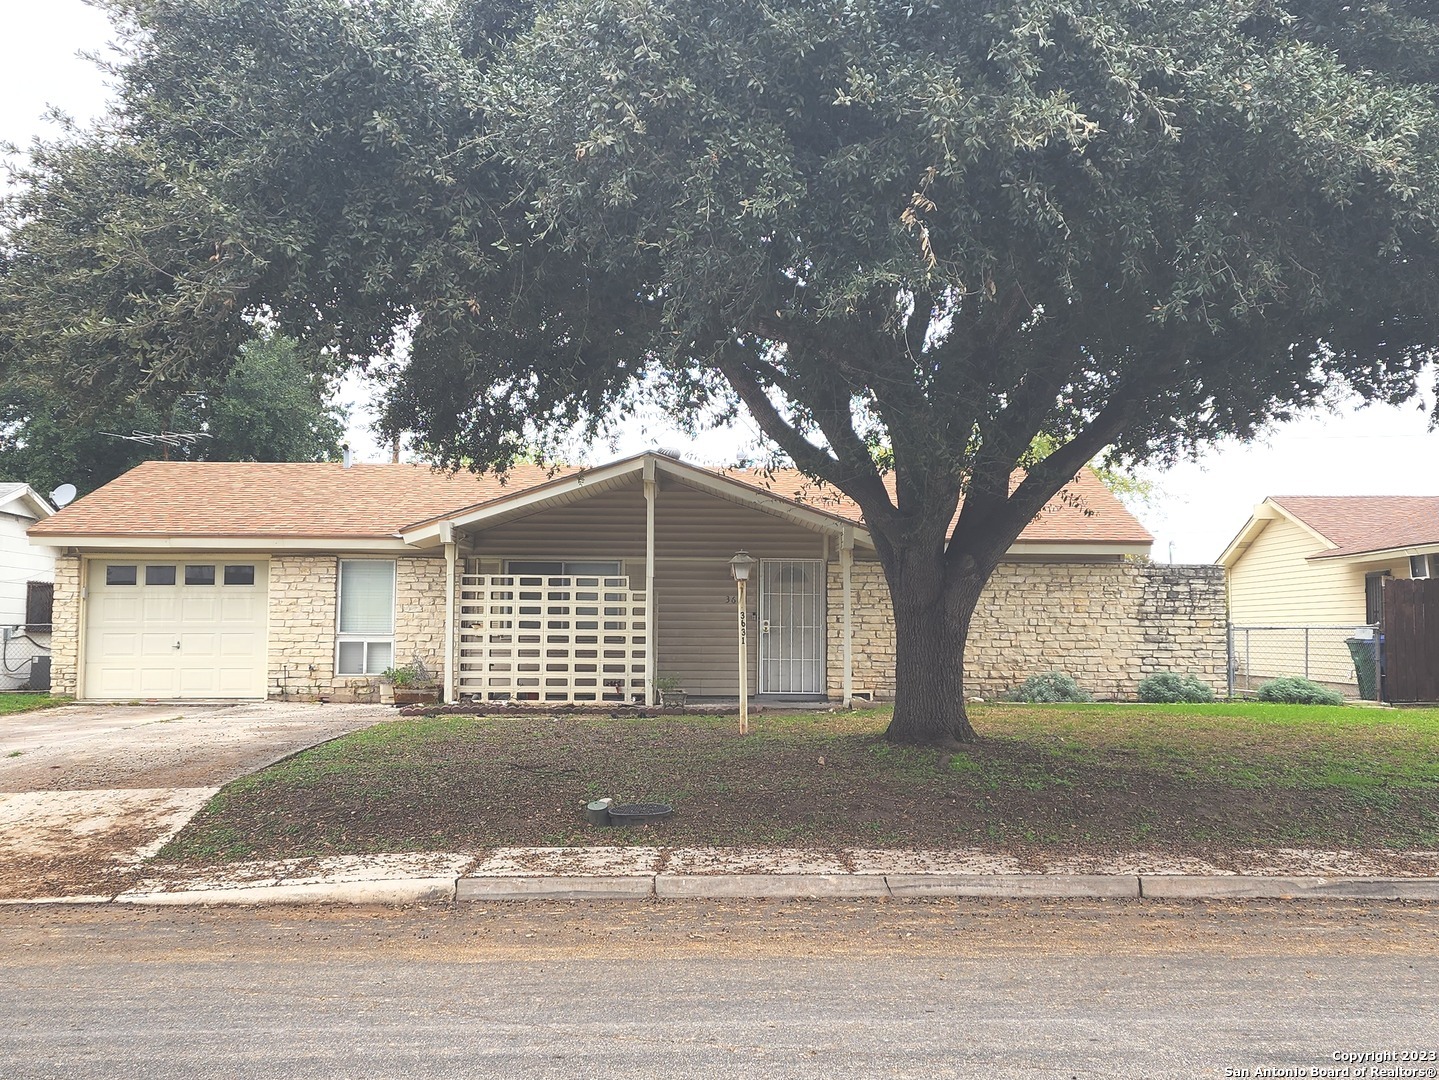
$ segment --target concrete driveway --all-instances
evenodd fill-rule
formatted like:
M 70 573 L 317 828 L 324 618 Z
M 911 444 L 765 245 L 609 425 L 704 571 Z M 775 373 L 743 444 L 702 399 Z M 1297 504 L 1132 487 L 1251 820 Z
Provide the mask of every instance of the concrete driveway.
M 0 717 L 0 901 L 42 897 L 106 900 L 130 884 L 141 861 L 162 847 L 222 785 L 310 746 L 397 716 L 393 709 L 381 706 L 266 702 L 228 705 L 73 706 Z

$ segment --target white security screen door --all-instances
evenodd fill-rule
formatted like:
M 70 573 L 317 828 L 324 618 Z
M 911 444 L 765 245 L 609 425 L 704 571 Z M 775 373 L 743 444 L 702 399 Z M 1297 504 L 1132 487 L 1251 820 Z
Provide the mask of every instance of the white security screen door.
M 825 638 L 824 615 L 825 564 L 818 560 L 762 560 L 760 566 L 759 627 L 759 674 L 758 689 L 760 693 L 818 695 L 825 692 L 824 673 Z

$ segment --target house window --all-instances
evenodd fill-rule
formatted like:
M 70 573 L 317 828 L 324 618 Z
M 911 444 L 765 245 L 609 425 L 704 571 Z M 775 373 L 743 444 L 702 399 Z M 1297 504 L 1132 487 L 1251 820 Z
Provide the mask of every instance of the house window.
M 132 586 L 137 584 L 137 565 L 122 565 L 108 564 L 106 568 L 105 584 L 109 586 Z
M 145 566 L 145 582 L 146 586 L 172 585 L 176 584 L 176 568 L 173 564 L 169 565 L 154 564 Z
M 342 560 L 340 564 L 339 587 L 339 607 L 336 671 L 338 675 L 378 675 L 393 666 L 396 565 L 394 561 L 370 560 Z
M 621 561 L 531 561 L 507 560 L 505 574 L 516 575 L 561 576 L 621 576 Z
M 1434 554 L 1411 556 L 1409 560 L 1410 566 L 1410 577 L 1416 579 L 1434 578 L 1439 577 L 1439 552 Z
M 52 582 L 27 581 L 25 625 L 31 629 L 48 629 L 52 623 L 53 597 L 54 586 Z

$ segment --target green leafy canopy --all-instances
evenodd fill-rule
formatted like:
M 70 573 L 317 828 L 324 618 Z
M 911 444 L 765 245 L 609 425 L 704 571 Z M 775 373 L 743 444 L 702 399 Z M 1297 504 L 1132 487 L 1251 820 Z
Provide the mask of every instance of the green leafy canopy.
M 1223 435 L 1245 436 L 1342 386 L 1384 401 L 1409 397 L 1434 343 L 1439 297 L 1439 49 L 1433 5 L 1414 0 L 1359 5 L 1275 0 L 775 0 L 554 0 L 539 5 L 442 0 L 108 0 L 125 29 L 118 109 L 96 130 L 39 151 L 3 215 L 10 241 L 0 265 L 0 365 L 49 366 L 89 397 L 122 379 L 161 389 L 216 375 L 259 315 L 340 360 L 381 363 L 389 385 L 386 424 L 412 433 L 436 461 L 501 466 L 549 434 L 610 426 L 643 393 L 684 419 L 747 409 L 781 453 L 859 501 L 892 586 L 902 670 L 912 623 L 960 655 L 977 589 L 1038 508 L 1105 446 L 1127 461 L 1166 456 Z M 901 671 L 897 726 L 916 713 L 903 687 L 917 680 Z M 928 699 L 953 698 L 959 685 L 927 682 Z M 873 446 L 891 451 L 892 478 L 879 475 Z M 950 712 L 926 739 L 965 729 Z M 396 336 L 411 342 L 407 359 L 392 359 Z

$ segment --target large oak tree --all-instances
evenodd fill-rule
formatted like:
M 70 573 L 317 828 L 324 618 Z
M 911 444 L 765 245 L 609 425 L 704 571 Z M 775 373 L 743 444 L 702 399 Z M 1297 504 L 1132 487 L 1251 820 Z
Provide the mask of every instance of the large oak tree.
M 578 423 L 599 429 L 642 394 L 659 395 L 680 417 L 744 407 L 795 465 L 843 490 L 862 506 L 892 591 L 898 651 L 893 740 L 937 744 L 973 737 L 963 706 L 964 644 L 979 591 L 1025 524 L 1104 446 L 1136 460 L 1255 430 L 1343 385 L 1384 400 L 1408 397 L 1435 341 L 1439 299 L 1439 50 L 1432 4 L 1408 0 L 1361 5 L 1300 0 L 920 0 L 558 0 L 538 5 L 429 0 L 109 0 L 126 29 L 119 108 L 96 130 L 43 149 L 7 211 L 0 364 L 52 365 L 82 388 L 117 378 L 177 386 L 223 362 L 255 313 L 356 361 L 384 357 L 397 329 L 411 341 L 407 360 L 389 362 L 388 424 L 414 432 L 440 462 L 502 466 L 535 439 Z

